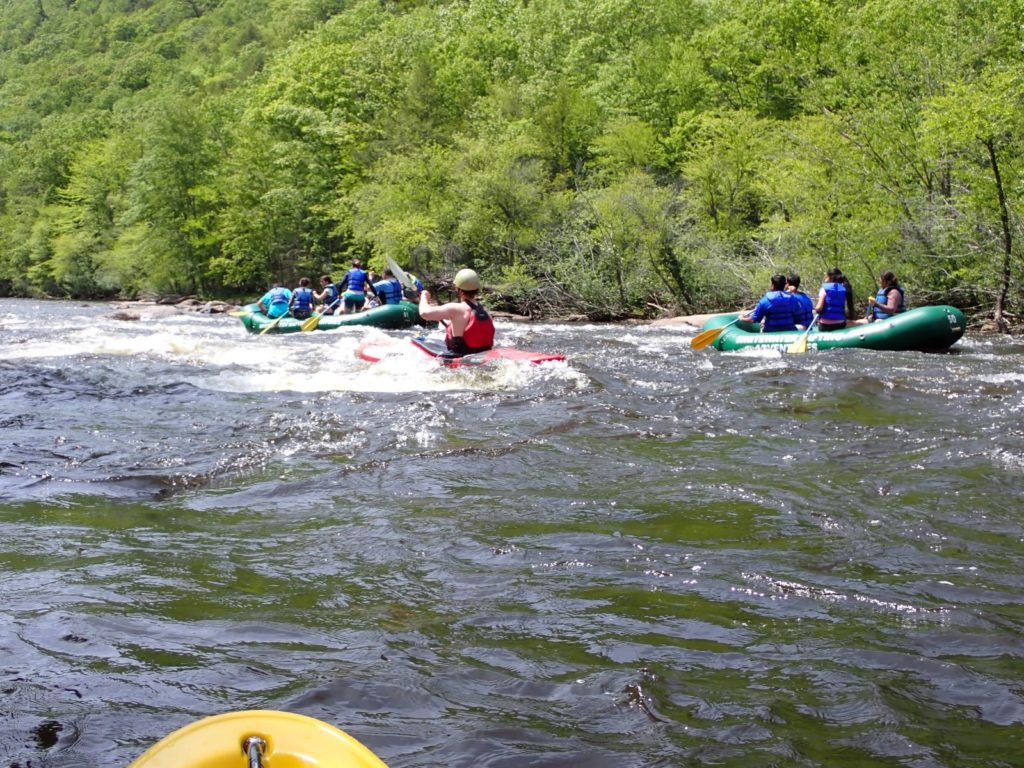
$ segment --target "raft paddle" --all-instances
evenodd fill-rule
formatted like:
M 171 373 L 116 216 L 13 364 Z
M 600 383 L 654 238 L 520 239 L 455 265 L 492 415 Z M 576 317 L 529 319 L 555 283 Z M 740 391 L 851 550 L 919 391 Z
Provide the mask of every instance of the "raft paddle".
M 316 330 L 323 315 L 337 307 L 340 301 L 340 297 L 330 305 L 325 308 L 325 310 L 320 313 L 315 313 L 309 318 L 304 321 L 300 327 L 301 332 L 307 332 Z
M 722 326 L 704 331 L 696 335 L 691 341 L 691 349 L 696 350 L 700 350 L 714 343 L 721 333 L 731 326 L 740 321 L 738 316 L 736 319 Z
M 389 268 L 394 276 L 398 278 L 400 282 L 405 287 L 415 291 L 415 285 L 409 277 L 397 264 L 390 256 L 386 259 Z
M 808 326 L 798 339 L 791 344 L 787 349 L 787 353 L 794 354 L 802 354 L 806 352 L 808 347 L 808 336 L 818 319 L 818 315 L 814 315 Z
M 274 320 L 260 331 L 258 335 L 262 335 L 277 327 L 281 320 L 290 315 L 290 311 L 285 313 Z

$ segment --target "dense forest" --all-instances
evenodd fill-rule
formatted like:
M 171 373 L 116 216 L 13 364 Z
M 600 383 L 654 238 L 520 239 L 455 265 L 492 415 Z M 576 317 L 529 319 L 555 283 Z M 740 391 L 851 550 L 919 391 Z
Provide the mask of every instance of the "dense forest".
M 493 296 L 532 315 L 578 313 L 597 320 L 734 307 L 763 293 L 771 273 L 798 270 L 812 293 L 829 266 L 842 267 L 863 302 L 884 269 L 897 272 L 912 304 L 947 302 L 992 318 L 1003 329 L 1024 311 L 1020 218 L 1024 208 L 1024 0 L 10 0 L 0 5 L 0 295 L 101 297 L 173 292 L 225 297 L 256 294 L 271 282 L 344 269 L 354 256 L 380 267 L 388 257 L 436 283 L 466 264 L 481 272 Z

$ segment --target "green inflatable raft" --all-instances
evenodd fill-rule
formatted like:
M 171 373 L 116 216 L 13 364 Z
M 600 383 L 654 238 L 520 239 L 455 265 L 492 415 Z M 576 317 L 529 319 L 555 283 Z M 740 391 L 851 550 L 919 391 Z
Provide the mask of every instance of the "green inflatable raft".
M 940 305 L 915 308 L 888 319 L 860 325 L 852 325 L 839 331 L 819 332 L 816 327 L 808 334 L 807 349 L 860 348 L 876 350 L 937 352 L 946 350 L 962 337 L 966 328 L 966 321 L 962 312 L 953 306 Z M 702 332 L 726 326 L 711 345 L 722 351 L 733 351 L 751 348 L 778 348 L 784 350 L 803 335 L 803 331 L 760 333 L 757 323 L 734 322 L 740 313 L 713 316 L 703 325 Z
M 419 316 L 417 304 L 405 300 L 397 304 L 382 305 L 375 308 L 351 314 L 321 316 L 315 328 L 322 331 L 352 326 L 370 326 L 386 329 L 403 329 L 417 325 L 426 325 L 425 321 Z M 252 304 L 243 308 L 244 314 L 238 316 L 242 323 L 249 331 L 259 333 L 276 321 L 259 311 L 257 304 Z M 300 332 L 304 321 L 289 317 L 285 317 L 266 333 L 287 333 Z

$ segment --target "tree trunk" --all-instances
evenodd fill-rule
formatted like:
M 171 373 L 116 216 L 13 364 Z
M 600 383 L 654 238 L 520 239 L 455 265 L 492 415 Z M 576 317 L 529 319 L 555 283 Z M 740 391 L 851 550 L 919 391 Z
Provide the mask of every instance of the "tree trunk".
M 1009 214 L 995 146 L 994 139 L 988 138 L 984 143 L 988 151 L 990 164 L 994 177 L 999 203 L 1003 248 L 1001 279 L 994 309 L 993 318 L 997 328 L 1002 332 L 1008 332 L 1009 328 L 1004 316 L 1005 307 L 1011 280 L 1011 260 L 1013 240 Z

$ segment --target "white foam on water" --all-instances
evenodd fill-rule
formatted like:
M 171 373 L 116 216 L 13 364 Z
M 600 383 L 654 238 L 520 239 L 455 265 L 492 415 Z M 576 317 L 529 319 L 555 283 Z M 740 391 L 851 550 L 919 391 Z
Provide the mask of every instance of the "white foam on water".
M 221 391 L 373 392 L 388 393 L 431 391 L 515 389 L 526 387 L 551 376 L 581 386 L 585 385 L 587 378 L 562 361 L 538 365 L 523 361 L 502 360 L 479 367 L 447 368 L 409 343 L 407 336 L 395 338 L 377 329 L 365 329 L 357 334 L 347 334 L 328 344 L 321 343 L 312 348 L 290 344 L 285 356 L 280 349 L 256 345 L 256 369 L 243 372 L 234 370 L 196 379 L 196 386 Z M 381 360 L 373 363 L 360 359 L 357 348 L 368 342 L 395 342 Z
M 24 341 L 0 346 L 0 360 L 52 360 L 62 367 L 74 367 L 76 359 L 104 357 L 155 360 L 187 367 L 184 378 L 197 387 L 217 391 L 242 392 L 369 392 L 392 393 L 428 391 L 521 389 L 545 380 L 562 380 L 575 388 L 588 385 L 587 377 L 564 361 L 538 365 L 525 361 L 499 360 L 484 366 L 448 369 L 408 343 L 416 331 L 390 332 L 371 327 L 355 327 L 308 333 L 270 334 L 262 336 L 245 331 L 237 319 L 225 315 L 171 314 L 133 310 L 140 320 L 123 320 L 109 313 L 106 307 L 90 307 L 83 314 L 70 307 L 47 304 L 45 316 L 5 313 L 0 319 L 6 332 L 24 337 Z M 547 337 L 558 337 L 558 328 L 540 325 L 499 322 L 498 344 L 537 349 L 550 349 Z M 393 344 L 396 349 L 374 365 L 359 358 L 356 350 L 366 341 Z M 88 317 L 89 311 L 106 313 Z
M 981 375 L 977 376 L 978 380 L 986 383 L 997 384 L 1020 383 L 1024 382 L 1024 372 L 1005 372 L 1005 373 L 990 375 Z

